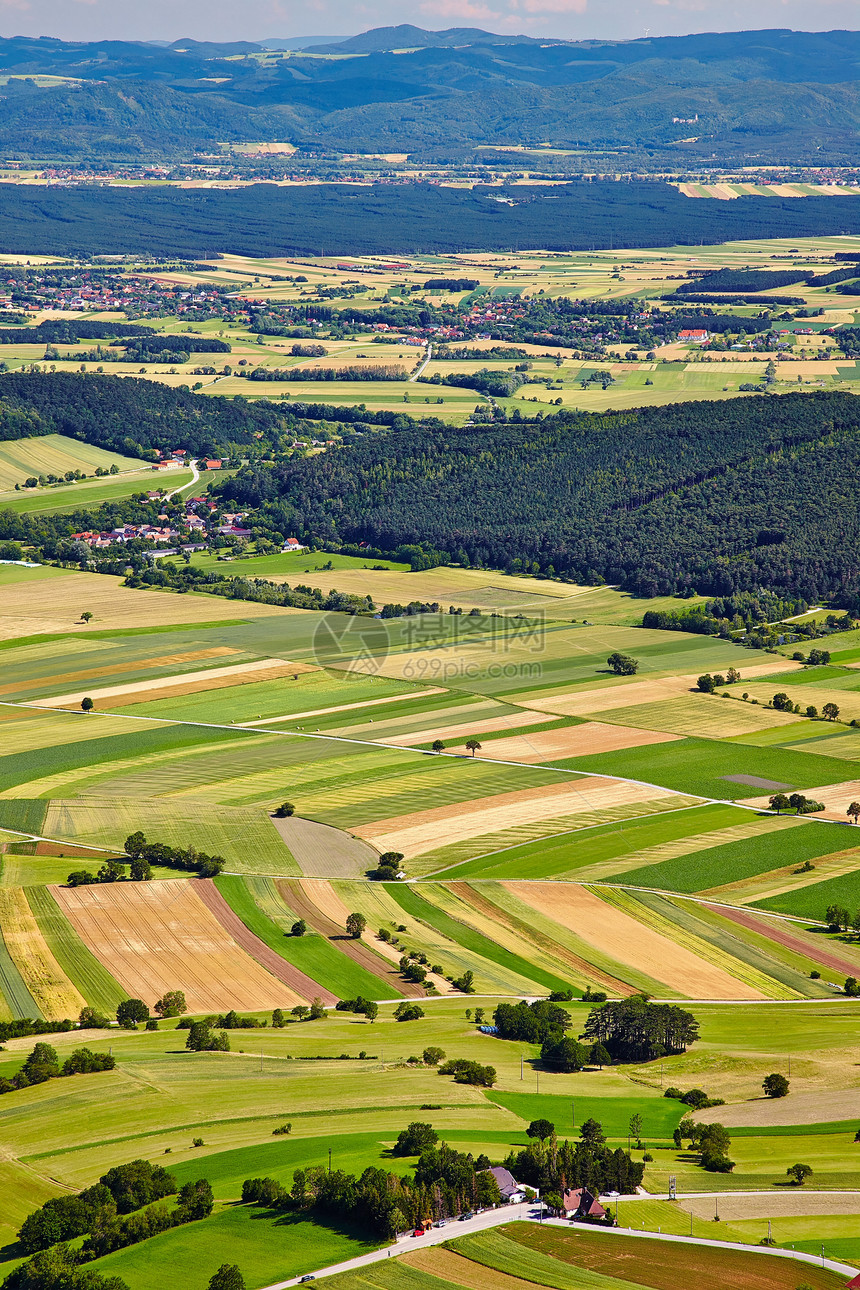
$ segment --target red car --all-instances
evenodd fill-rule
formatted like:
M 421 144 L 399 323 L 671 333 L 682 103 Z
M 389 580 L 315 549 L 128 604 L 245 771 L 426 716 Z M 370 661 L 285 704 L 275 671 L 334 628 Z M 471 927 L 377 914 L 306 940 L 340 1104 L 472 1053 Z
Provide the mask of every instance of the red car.
M 424 1228 L 416 1228 L 413 1232 L 413 1237 L 420 1237 L 424 1235 Z

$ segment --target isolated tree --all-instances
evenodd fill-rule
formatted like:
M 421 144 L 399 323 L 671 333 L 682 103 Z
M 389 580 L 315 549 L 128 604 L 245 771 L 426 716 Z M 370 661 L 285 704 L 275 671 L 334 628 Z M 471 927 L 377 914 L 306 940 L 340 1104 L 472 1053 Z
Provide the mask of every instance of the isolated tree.
M 838 705 L 831 701 L 823 705 L 822 713 L 826 720 L 833 721 L 838 718 L 840 710 Z
M 774 1098 L 780 1098 L 786 1096 L 789 1091 L 789 1080 L 781 1074 L 777 1073 L 771 1073 L 764 1078 L 762 1085 L 763 1091 L 767 1097 Z
M 806 717 L 812 720 L 817 720 L 819 716 L 818 708 L 814 705 L 807 705 L 806 710 Z
M 173 990 L 165 993 L 154 1005 L 154 1010 L 162 1017 L 177 1017 L 188 1011 L 184 993 L 180 990 Z
M 639 661 L 627 655 L 617 652 L 613 652 L 607 659 L 607 664 L 612 671 L 617 675 L 635 675 L 639 667 Z
M 860 984 L 855 976 L 850 976 L 846 978 L 843 989 L 846 996 L 851 997 L 857 997 L 860 993 Z
M 422 1056 L 424 1063 L 429 1066 L 436 1066 L 445 1059 L 446 1055 L 445 1051 L 436 1046 L 431 1046 L 424 1049 Z
M 779 815 L 781 811 L 789 809 L 790 801 L 788 797 L 783 793 L 778 793 L 769 798 L 769 803 L 770 809 L 775 811 Z
M 795 1185 L 802 1186 L 807 1178 L 813 1174 L 813 1170 L 809 1165 L 801 1163 L 796 1163 L 788 1168 L 786 1173 Z
M 793 710 L 793 702 L 785 692 L 779 692 L 773 695 L 772 702 L 772 707 L 779 711 L 784 711 L 788 712 Z
M 712 674 L 704 674 L 698 677 L 697 684 L 698 690 L 703 693 L 713 693 L 716 687 L 716 683 Z
M 365 930 L 367 925 L 366 919 L 360 912 L 354 912 L 349 915 L 346 921 L 346 930 L 349 936 L 354 939 L 359 939 Z
M 275 809 L 274 816 L 277 818 L 287 818 L 293 816 L 295 812 L 295 807 L 293 803 L 285 801 Z
M 209 1290 L 246 1290 L 245 1281 L 238 1266 L 224 1263 L 220 1266 L 210 1279 L 209 1284 Z
M 531 1138 L 535 1138 L 541 1141 L 551 1138 L 555 1133 L 555 1124 L 546 1118 L 540 1118 L 531 1122 L 526 1131 L 527 1136 Z
M 308 1015 L 308 1020 L 315 1020 L 325 1018 L 327 1014 L 321 999 L 319 996 L 315 996 L 312 1001 Z
M 807 805 L 808 800 L 806 796 L 800 793 L 794 792 L 789 797 L 789 804 L 791 808 L 795 810 L 799 815 Z
M 88 713 L 92 711 L 94 703 L 91 697 L 84 697 L 81 702 L 81 708 L 83 712 Z
M 122 1001 L 117 1008 L 116 1017 L 119 1024 L 130 1029 L 136 1029 L 137 1023 L 149 1020 L 150 1014 L 147 1005 L 140 999 L 133 998 Z
M 445 750 L 445 745 L 443 741 L 439 739 L 435 739 L 432 744 L 432 751 L 437 754 L 439 754 Z
M 858 817 L 860 817 L 860 804 L 856 801 L 852 801 L 847 808 L 846 814 L 853 819 L 855 826 L 858 822 Z
M 378 1016 L 379 1007 L 376 1001 L 369 1000 L 365 1002 L 363 1010 L 364 1014 L 371 1023 L 375 1022 Z
M 478 750 L 481 750 L 482 744 L 475 738 L 471 738 L 466 741 L 465 745 L 466 749 L 470 751 L 473 757 Z
M 83 611 L 80 617 L 81 621 L 87 624 L 92 620 L 94 616 L 91 611 Z
M 282 1028 L 286 1025 L 285 1016 L 283 1010 L 279 1008 L 274 1008 L 272 1015 L 272 1021 L 271 1023 L 273 1028 Z
M 628 1126 L 628 1134 L 636 1141 L 637 1145 L 641 1145 L 641 1137 L 643 1129 L 643 1122 L 641 1114 L 635 1112 L 630 1118 Z
M 307 930 L 307 926 L 305 920 L 299 919 L 292 924 L 291 931 L 292 936 L 300 937 L 304 936 Z

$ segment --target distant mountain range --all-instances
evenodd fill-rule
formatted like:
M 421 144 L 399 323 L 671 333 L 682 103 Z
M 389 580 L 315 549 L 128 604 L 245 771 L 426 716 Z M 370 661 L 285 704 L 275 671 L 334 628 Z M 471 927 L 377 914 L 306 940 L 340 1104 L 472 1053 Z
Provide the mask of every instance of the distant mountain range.
M 854 163 L 860 116 L 860 32 L 803 33 L 779 30 L 613 41 L 574 42 L 492 34 L 475 28 L 432 32 L 408 25 L 369 31 L 334 44 L 313 43 L 318 37 L 223 44 L 185 39 L 164 45 L 111 41 L 80 43 L 18 37 L 0 41 L 0 74 L 13 78 L 0 87 L 0 154 L 29 160 L 180 158 L 215 149 L 217 141 L 285 141 L 310 150 L 379 152 L 398 151 L 439 159 L 467 160 L 477 147 L 551 144 L 557 147 L 618 154 L 610 166 L 687 165 L 708 157 L 728 163 Z M 45 74 L 67 78 L 64 84 L 41 87 L 26 78 Z

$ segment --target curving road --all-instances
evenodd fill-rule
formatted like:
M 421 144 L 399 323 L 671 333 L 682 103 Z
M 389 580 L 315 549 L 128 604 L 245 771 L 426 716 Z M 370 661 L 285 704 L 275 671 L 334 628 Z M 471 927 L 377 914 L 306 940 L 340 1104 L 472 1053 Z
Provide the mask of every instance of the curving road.
M 164 500 L 168 500 L 180 493 L 196 484 L 200 477 L 200 472 L 198 469 L 198 464 L 196 460 L 192 460 L 188 462 L 192 471 L 192 479 L 172 490 L 166 494 Z

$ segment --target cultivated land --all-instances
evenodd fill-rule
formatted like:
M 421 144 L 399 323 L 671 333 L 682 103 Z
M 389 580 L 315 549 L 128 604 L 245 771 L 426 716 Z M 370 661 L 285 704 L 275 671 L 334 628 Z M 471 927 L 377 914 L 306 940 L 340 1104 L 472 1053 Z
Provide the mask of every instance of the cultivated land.
M 621 1198 L 621 1228 L 694 1236 L 758 1245 L 772 1220 L 776 1243 L 859 1262 L 857 1005 L 842 986 L 860 973 L 860 942 L 853 931 L 827 930 L 827 906 L 860 907 L 860 838 L 844 812 L 860 794 L 858 634 L 830 636 L 831 666 L 818 669 L 726 639 L 639 627 L 644 610 L 690 604 L 458 566 L 413 573 L 402 563 L 316 552 L 242 556 L 192 555 L 200 567 L 397 601 L 439 602 L 442 613 L 374 621 L 370 645 L 355 628 L 323 634 L 326 615 L 210 596 L 123 587 L 121 578 L 45 566 L 0 565 L 4 604 L 0 704 L 0 1020 L 76 1017 L 85 1004 L 112 1014 L 121 999 L 184 990 L 190 1015 L 253 1014 L 267 1027 L 230 1032 L 232 1052 L 189 1053 L 173 1019 L 153 1030 L 49 1034 L 62 1060 L 80 1044 L 117 1057 L 117 1069 L 4 1093 L 0 1121 L 0 1274 L 22 1257 L 14 1235 L 28 1213 L 49 1197 L 90 1185 L 111 1166 L 140 1156 L 170 1166 L 180 1183 L 208 1176 L 217 1198 L 213 1216 L 112 1254 L 95 1266 L 141 1290 L 183 1268 L 201 1290 L 220 1262 L 239 1262 L 251 1290 L 367 1252 L 375 1244 L 360 1230 L 237 1204 L 245 1177 L 269 1175 L 289 1186 L 297 1169 L 326 1164 L 360 1175 L 369 1165 L 411 1174 L 416 1159 L 389 1154 L 408 1122 L 427 1119 L 454 1148 L 498 1160 L 526 1145 L 529 1121 L 544 1116 L 572 1138 L 590 1116 L 602 1122 L 611 1147 L 627 1149 L 630 1117 L 641 1115 L 646 1191 L 662 1197 L 675 1177 L 680 1201 Z M 826 1269 L 774 1259 L 523 1223 L 343 1274 L 344 1290 L 545 1285 L 676 1288 L 711 1276 L 753 1290 L 829 1289 L 842 1282 Z M 476 1028 L 474 1009 L 570 989 L 571 1035 L 585 1027 L 588 988 L 618 999 L 639 992 L 690 1008 L 702 1031 L 685 1055 L 564 1075 L 540 1060 L 540 1045 L 501 1040 Z M 474 275 L 530 291 L 658 294 L 668 276 L 713 263 L 711 251 L 672 252 L 615 257 L 482 257 Z M 152 881 L 67 886 L 70 870 L 96 870 L 138 830 L 151 841 L 223 856 L 225 869 L 213 883 L 156 864 Z M 707 1173 L 671 1136 L 687 1107 L 663 1092 L 697 1087 L 725 1104 L 693 1114 L 729 1127 L 733 1173 Z M 580 390 L 567 356 L 559 396 L 580 406 L 623 406 L 622 385 L 648 370 L 650 400 L 681 361 L 699 381 L 712 366 L 669 354 L 670 363 L 618 362 L 615 386 Z M 428 1045 L 497 1068 L 492 1090 L 456 1083 L 419 1059 Z M 373 292 L 462 263 L 426 259 L 401 270 L 372 270 Z M 284 364 L 288 340 L 259 344 L 235 328 L 234 357 Z M 798 704 L 838 702 L 839 720 L 815 721 L 768 706 L 782 689 Z M 782 787 L 824 802 L 824 813 L 773 814 L 768 797 Z M 695 691 L 697 676 L 736 667 L 742 678 L 721 697 Z M 407 881 L 369 882 L 380 852 L 401 852 Z M 0 1077 L 15 1075 L 35 1040 L 9 1039 L 0 1055 Z M 464 418 L 477 399 L 438 386 L 443 415 Z M 277 394 L 235 376 L 206 385 L 214 393 Z M 46 509 L 64 488 L 14 492 L 15 505 Z M 433 992 L 400 970 L 404 951 L 425 959 Z M 791 1071 L 787 1098 L 762 1098 L 763 1075 Z M 313 287 L 335 285 L 347 271 L 319 262 L 307 269 Z M 605 662 L 617 650 L 640 660 L 636 676 L 614 677 Z M 727 250 L 721 262 L 764 264 L 766 252 L 752 244 Z M 361 996 L 380 1004 L 376 1022 L 332 1006 Z M 802 1160 L 815 1171 L 805 1188 L 786 1188 L 786 1168 Z M 355 393 L 369 407 L 402 404 L 397 388 L 377 404 L 372 381 Z M 260 291 L 300 301 L 300 287 L 269 280 Z M 419 1002 L 425 1016 L 403 1024 L 393 1014 L 400 1002 Z M 288 1014 L 320 999 L 326 1017 L 303 1023 Z M 853 321 L 845 298 L 827 294 L 828 313 Z M 344 363 L 360 342 L 323 342 Z M 281 275 L 285 263 L 221 265 Z M 367 920 L 360 937 L 346 932 L 351 913 Z M 274 1007 L 288 1012 L 283 1029 L 270 1024 Z M 454 985 L 470 972 L 474 997 Z M 150 372 L 170 384 L 189 373 Z M 797 288 L 815 306 L 825 292 Z M 131 486 L 124 474 L 97 487 Z M 285 801 L 296 814 L 272 818 Z
M 510 299 L 571 297 L 592 302 L 638 300 L 649 305 L 676 291 L 680 280 L 720 268 L 793 269 L 826 275 L 821 263 L 837 252 L 857 252 L 857 238 L 845 236 L 735 242 L 712 247 L 658 248 L 633 251 L 479 253 L 398 258 L 394 264 L 377 256 L 259 259 L 230 255 L 196 269 L 189 266 L 156 274 L 160 289 L 193 290 L 196 286 L 227 285 L 256 308 L 324 303 L 327 309 L 359 313 L 389 304 L 483 306 Z M 317 329 L 324 356 L 294 357 L 290 338 L 257 335 L 242 324 L 218 319 L 189 325 L 186 318 L 165 316 L 146 321 L 161 332 L 217 336 L 231 344 L 231 354 L 193 352 L 186 362 L 124 360 L 121 350 L 105 369 L 118 376 L 144 375 L 169 386 L 199 386 L 204 393 L 298 403 L 321 403 L 437 417 L 461 425 L 487 404 L 486 396 L 446 382 L 446 376 L 467 374 L 481 368 L 505 374 L 516 360 L 481 355 L 505 339 L 444 340 L 449 356 L 432 359 L 421 375 L 442 382 L 428 385 L 409 379 L 427 352 L 407 331 L 391 326 L 380 345 L 364 331 L 332 335 L 325 325 Z M 527 381 L 513 395 L 495 400 L 508 412 L 534 413 L 537 405 L 600 411 L 670 403 L 685 399 L 709 400 L 744 397 L 765 379 L 767 363 L 776 356 L 777 370 L 769 389 L 777 393 L 800 388 L 860 388 L 860 363 L 841 354 L 826 329 L 856 322 L 855 297 L 800 281 L 767 293 L 776 299 L 801 301 L 805 310 L 824 310 L 810 319 L 773 322 L 786 333 L 777 355 L 742 348 L 712 354 L 687 341 L 642 346 L 633 341 L 607 344 L 604 355 L 581 354 L 576 348 L 517 343 L 531 364 Z M 382 365 L 401 368 L 403 380 L 291 380 L 290 369 L 361 368 Z M 44 358 L 43 344 L 4 344 L 2 357 L 13 372 Z M 55 345 L 54 371 L 78 371 L 91 342 Z M 740 303 L 707 305 L 716 312 L 754 319 L 764 306 L 740 296 Z M 20 504 L 30 510 L 66 508 L 67 498 L 50 490 Z M 478 286 L 455 292 L 423 287 L 425 280 L 467 278 Z M 278 368 L 278 379 L 248 380 L 240 371 Z M 119 480 L 103 497 L 129 496 Z M 188 481 L 189 475 L 170 472 L 171 488 Z M 58 315 L 48 310 L 33 315 L 36 322 Z M 200 362 L 215 369 L 200 378 Z M 137 267 L 135 277 L 146 279 L 146 266 Z

